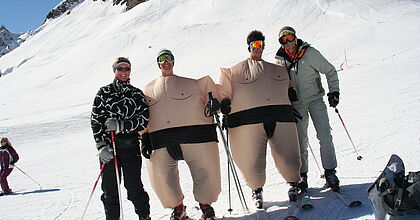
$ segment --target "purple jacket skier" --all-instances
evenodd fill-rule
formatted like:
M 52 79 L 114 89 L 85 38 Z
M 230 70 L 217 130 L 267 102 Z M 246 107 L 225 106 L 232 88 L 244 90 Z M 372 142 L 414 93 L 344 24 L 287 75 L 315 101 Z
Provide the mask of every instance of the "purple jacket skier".
M 3 192 L 0 193 L 0 195 L 7 195 L 12 193 L 12 191 L 9 187 L 7 180 L 7 178 L 10 174 L 12 171 L 14 166 L 13 166 L 19 159 L 19 157 L 17 153 L 7 138 L 3 137 L 2 139 L 1 137 L 0 158 L 0 163 L 1 167 L 0 174 L 0 181 Z

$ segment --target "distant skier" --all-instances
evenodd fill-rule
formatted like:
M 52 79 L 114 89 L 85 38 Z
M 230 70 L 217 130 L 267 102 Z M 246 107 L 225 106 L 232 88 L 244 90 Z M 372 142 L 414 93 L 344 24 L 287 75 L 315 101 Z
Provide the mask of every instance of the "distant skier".
M 0 194 L 0 196 L 5 195 L 7 195 L 12 193 L 12 191 L 9 187 L 8 183 L 7 178 L 13 170 L 14 166 L 15 163 L 19 160 L 19 156 L 8 139 L 8 138 L 4 137 L 2 139 L 1 137 L 0 158 L 1 167 L 0 174 L 0 179 L 1 187 L 3 191 Z
M 339 191 L 339 180 L 336 174 L 337 161 L 331 134 L 329 120 L 325 103 L 323 99 L 325 92 L 322 86 L 320 72 L 326 75 L 329 90 L 328 97 L 329 105 L 334 108 L 339 104 L 339 82 L 337 73 L 335 67 L 324 58 L 321 53 L 312 47 L 307 43 L 296 37 L 296 32 L 292 27 L 286 26 L 280 29 L 279 36 L 279 42 L 282 45 L 276 54 L 277 63 L 287 68 L 292 81 L 296 89 L 290 91 L 295 98 L 293 105 L 303 118 L 297 122 L 301 155 L 302 165 L 300 170 L 302 178 L 306 184 L 304 184 L 307 189 L 308 185 L 307 183 L 308 161 L 308 133 L 309 113 L 311 117 L 320 143 L 320 148 L 322 164 L 325 171 L 325 176 L 327 184 L 335 191 Z
M 296 200 L 298 190 L 297 185 L 300 179 L 299 171 L 300 165 L 300 158 L 298 140 L 294 112 L 288 97 L 288 90 L 290 83 L 287 71 L 284 67 L 264 61 L 261 57 L 265 46 L 265 36 L 259 31 L 253 30 L 247 37 L 247 43 L 250 57 L 230 68 L 221 68 L 218 80 L 220 87 L 220 95 L 222 99 L 221 108 L 222 113 L 230 113 L 227 117 L 227 126 L 229 130 L 229 137 L 233 158 L 244 176 L 246 183 L 253 191 L 253 199 L 257 208 L 262 208 L 263 204 L 262 192 L 266 179 L 266 162 L 267 142 L 270 146 L 276 167 L 285 180 L 290 184 L 289 197 L 292 201 Z
M 119 171 L 123 170 L 124 185 L 128 193 L 128 198 L 133 203 L 140 220 L 149 220 L 150 210 L 149 197 L 143 186 L 141 179 L 141 170 L 142 162 L 138 131 L 145 129 L 148 123 L 149 111 L 142 91 L 130 84 L 131 63 L 126 57 L 118 57 L 112 66 L 115 76 L 113 83 L 100 88 L 94 100 L 91 117 L 91 125 L 98 152 L 99 158 L 101 163 L 106 163 L 102 175 L 102 187 L 103 193 L 101 197 L 105 210 L 106 220 L 117 220 L 120 216 L 120 210 L 117 183 L 116 175 L 114 163 L 108 163 L 113 161 L 113 150 L 109 131 L 114 131 Z
M 173 208 L 170 220 L 183 220 L 187 218 L 186 207 L 183 203 L 184 196 L 182 192 L 179 180 L 178 160 L 184 160 L 190 169 L 193 182 L 193 190 L 194 198 L 199 204 L 202 213 L 202 220 L 212 220 L 216 217 L 211 204 L 216 201 L 221 190 L 221 183 L 219 153 L 217 139 L 216 128 L 212 117 L 207 117 L 204 113 L 208 100 L 208 93 L 212 92 L 214 97 L 218 97 L 216 86 L 212 79 L 208 76 L 196 80 L 175 75 L 173 71 L 174 63 L 174 57 L 171 51 L 164 49 L 157 54 L 157 63 L 161 71 L 161 75 L 146 85 L 144 91 L 150 110 L 150 119 L 148 127 L 148 133 L 142 135 L 142 153 L 146 158 L 150 158 L 147 163 L 151 184 L 164 208 Z

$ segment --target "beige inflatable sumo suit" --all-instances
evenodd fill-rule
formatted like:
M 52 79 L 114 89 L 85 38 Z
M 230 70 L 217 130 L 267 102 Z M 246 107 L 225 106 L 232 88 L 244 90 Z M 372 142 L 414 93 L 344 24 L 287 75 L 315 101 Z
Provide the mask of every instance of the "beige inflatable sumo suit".
M 229 130 L 231 149 L 233 158 L 244 176 L 247 185 L 254 190 L 261 187 L 265 184 L 266 178 L 265 174 L 267 143 L 270 145 L 272 154 L 277 168 L 279 172 L 287 182 L 299 182 L 300 155 L 296 124 L 292 107 L 288 97 L 288 89 L 290 82 L 287 71 L 284 67 L 263 61 L 248 59 L 230 68 L 221 68 L 218 79 L 219 89 L 219 94 L 221 99 L 227 98 L 231 99 L 231 105 L 232 111 L 227 117 L 227 125 Z
M 180 204 L 183 200 L 184 196 L 181 190 L 179 179 L 178 160 L 183 159 L 189 167 L 193 181 L 193 193 L 196 201 L 205 204 L 210 204 L 216 201 L 221 190 L 221 184 L 219 155 L 217 139 L 216 128 L 212 117 L 207 117 L 203 114 L 208 100 L 208 92 L 213 92 L 214 97 L 218 97 L 215 83 L 208 75 L 198 80 L 173 75 L 171 76 L 160 76 L 149 83 L 143 90 L 149 107 L 150 115 L 148 129 L 153 150 L 147 163 L 151 184 L 162 204 L 166 208 L 172 208 Z

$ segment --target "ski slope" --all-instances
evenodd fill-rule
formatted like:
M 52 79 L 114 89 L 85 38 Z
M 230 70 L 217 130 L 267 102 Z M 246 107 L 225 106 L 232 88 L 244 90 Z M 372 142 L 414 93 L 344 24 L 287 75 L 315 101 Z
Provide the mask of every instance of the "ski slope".
M 93 99 L 99 87 L 111 82 L 113 78 L 111 66 L 117 56 L 128 56 L 132 63 L 131 83 L 140 88 L 160 74 L 155 57 L 160 48 L 170 48 L 175 56 L 175 74 L 195 78 L 209 75 L 216 80 L 219 68 L 232 66 L 248 56 L 246 37 L 249 32 L 255 29 L 262 31 L 267 38 L 263 59 L 272 62 L 278 48 L 277 33 L 282 26 L 291 24 L 297 31 L 298 37 L 310 43 L 338 68 L 344 66 L 339 72 L 341 99 L 338 109 L 363 160 L 358 161 L 354 150 L 336 113 L 329 107 L 329 114 L 338 162 L 337 172 L 342 184 L 342 190 L 348 197 L 362 201 L 362 207 L 347 208 L 322 187 L 324 183 L 314 159 L 310 154 L 309 183 L 313 200 L 314 209 L 297 213 L 301 219 L 375 219 L 365 191 L 384 168 L 391 154 L 397 154 L 402 158 L 408 171 L 420 171 L 420 37 L 420 2 L 415 0 L 267 0 L 263 1 L 237 0 L 151 0 L 125 12 L 123 7 L 112 6 L 112 1 L 94 1 L 86 0 L 61 17 L 48 21 L 38 29 L 37 33 L 15 50 L 0 58 L 0 70 L 10 72 L 0 79 L 0 136 L 8 137 L 22 158 L 16 165 L 41 184 L 42 188 L 22 173 L 15 169 L 9 177 L 9 184 L 16 194 L 0 198 L 0 220 L 55 219 L 80 219 L 99 170 L 99 165 L 89 119 Z M 231 184 L 232 206 L 233 212 L 229 214 L 227 166 L 224 148 L 221 141 L 219 145 L 221 161 L 222 191 L 217 202 L 213 204 L 217 216 L 232 220 L 265 219 L 278 220 L 286 215 L 288 186 L 276 170 L 270 152 L 267 153 L 267 180 L 264 190 L 264 212 L 258 212 L 252 207 L 251 190 L 242 184 L 250 212 L 242 210 L 235 188 Z M 185 162 L 180 162 L 180 173 L 188 215 L 197 220 L 201 214 L 192 195 L 192 181 Z M 152 219 L 169 219 L 172 210 L 163 209 L 150 185 L 145 163 L 142 170 L 142 179 L 150 198 Z M 98 186 L 84 219 L 105 219 Z M 314 129 L 311 125 L 308 132 L 316 160 L 320 163 L 319 146 Z M 136 219 L 133 206 L 124 196 L 123 203 L 125 219 Z

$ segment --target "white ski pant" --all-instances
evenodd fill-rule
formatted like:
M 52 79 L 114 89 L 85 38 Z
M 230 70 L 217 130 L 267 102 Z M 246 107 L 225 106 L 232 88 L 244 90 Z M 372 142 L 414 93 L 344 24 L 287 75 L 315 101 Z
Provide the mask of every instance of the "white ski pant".
M 287 182 L 298 182 L 300 178 L 299 170 L 300 166 L 300 157 L 296 126 L 294 122 L 277 122 L 273 135 L 269 140 L 268 138 L 263 123 L 246 125 L 241 126 L 229 129 L 229 136 L 231 147 L 232 156 L 234 160 L 244 177 L 247 185 L 252 189 L 256 189 L 264 186 L 266 179 L 266 175 L 265 171 L 266 167 L 266 161 L 267 143 L 270 145 L 272 154 L 276 167 L 279 172 Z
M 221 190 L 220 162 L 217 142 L 205 142 L 207 143 L 189 144 L 180 144 L 183 153 L 183 157 L 190 170 L 193 182 L 193 193 L 196 201 L 200 203 L 210 204 L 216 201 Z M 164 208 L 173 208 L 180 204 L 185 199 L 181 189 L 178 166 L 178 161 L 173 159 L 169 154 L 166 148 L 162 148 L 153 151 L 150 158 L 147 162 L 148 171 L 151 185 L 162 204 Z
M 326 105 L 322 98 L 322 97 L 313 101 L 306 103 L 295 104 L 294 107 L 300 114 L 302 116 L 302 120 L 298 120 L 297 126 L 300 146 L 301 157 L 302 165 L 299 172 L 303 173 L 308 172 L 308 133 L 309 113 L 315 128 L 318 140 L 319 140 L 322 165 L 324 169 L 335 169 L 337 166 L 336 156 L 331 134 L 329 120 Z

